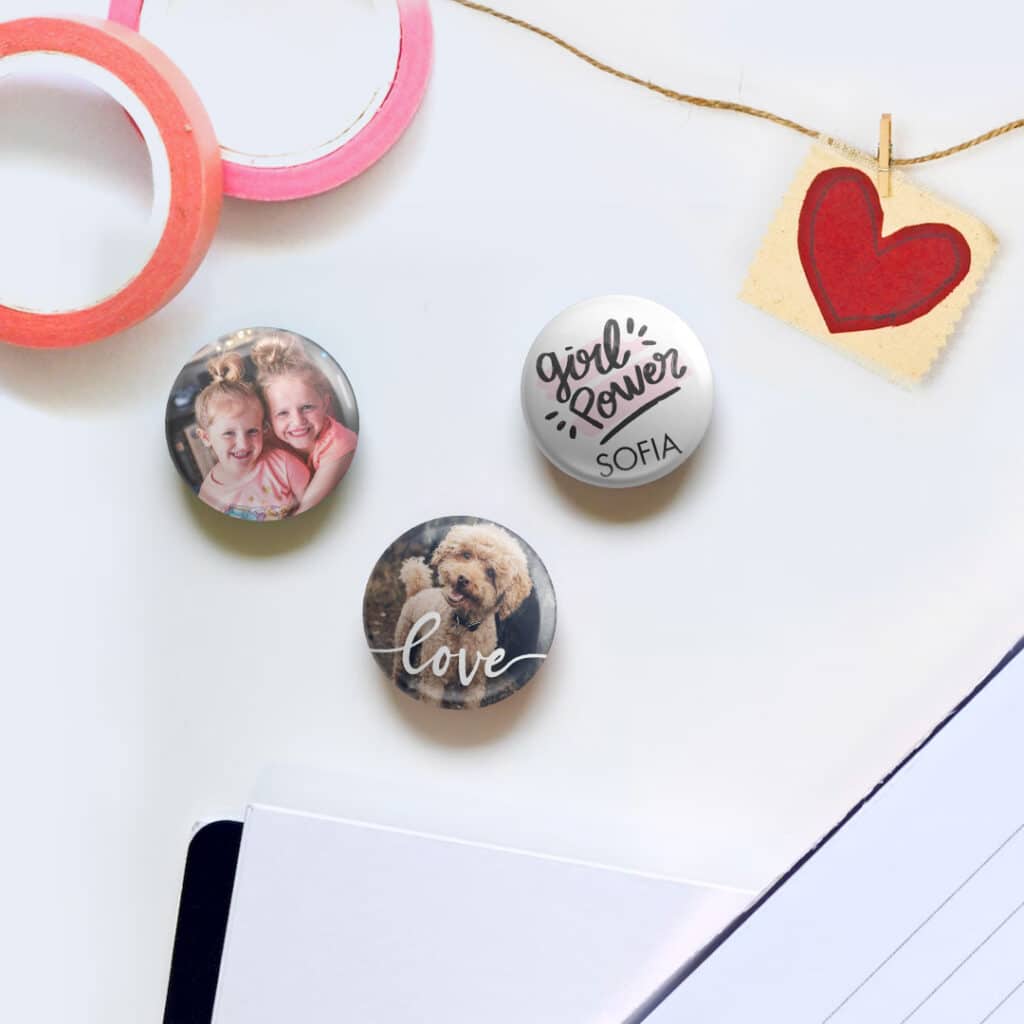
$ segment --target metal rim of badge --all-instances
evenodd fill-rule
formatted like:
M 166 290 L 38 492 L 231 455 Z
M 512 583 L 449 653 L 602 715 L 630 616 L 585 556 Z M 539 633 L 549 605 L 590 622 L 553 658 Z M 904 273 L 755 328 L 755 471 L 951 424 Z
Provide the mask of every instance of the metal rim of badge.
M 651 483 L 680 467 L 699 446 L 709 426 L 713 402 L 713 376 L 704 348 L 694 332 L 676 313 L 653 301 L 635 296 L 611 295 L 584 300 L 561 312 L 541 331 L 526 357 L 520 387 L 525 418 L 541 451 L 558 469 L 585 483 L 608 488 L 625 488 Z
M 68 348 L 95 341 L 128 328 L 153 314 L 178 293 L 190 279 L 208 249 L 218 221 L 222 199 L 220 157 L 212 125 L 195 91 L 180 70 L 153 44 L 121 26 L 90 17 L 26 18 L 0 24 L 0 77 L 27 70 L 65 73 L 103 89 L 131 115 L 149 151 L 153 175 L 153 207 L 148 233 L 150 251 L 144 266 L 118 289 L 88 305 L 71 309 L 29 309 L 10 301 L 0 303 L 0 340 L 34 348 Z
M 268 523 L 294 517 L 316 506 L 340 484 L 355 457 L 359 436 L 359 413 L 354 391 L 344 370 L 324 348 L 298 333 L 278 328 L 249 327 L 224 336 L 197 351 L 182 368 L 173 385 L 166 405 L 165 424 L 168 451 L 181 477 L 201 502 L 230 518 Z
M 261 148 L 260 155 L 222 143 L 224 193 L 231 197 L 263 201 L 278 201 L 313 196 L 344 184 L 376 163 L 401 137 L 417 113 L 426 90 L 433 59 L 433 29 L 428 0 L 385 0 L 377 13 L 395 26 L 394 60 L 388 79 L 375 89 L 361 117 L 353 125 L 324 124 L 317 146 L 282 152 L 272 145 Z M 158 36 L 185 67 L 190 67 L 196 51 L 209 48 L 211 40 L 202 32 L 187 33 L 160 25 L 160 18 L 171 12 L 168 0 L 110 0 L 108 18 L 138 32 L 147 33 L 154 23 L 165 30 Z M 325 96 L 306 96 L 306 104 L 326 100 Z M 184 52 L 191 44 L 193 52 Z
M 441 708 L 462 710 L 491 706 L 515 694 L 532 679 L 545 660 L 553 640 L 557 617 L 556 600 L 550 575 L 532 547 L 508 528 L 481 517 L 447 516 L 420 523 L 395 540 L 378 559 L 366 585 L 363 604 L 364 629 L 371 654 L 398 689 L 409 697 Z

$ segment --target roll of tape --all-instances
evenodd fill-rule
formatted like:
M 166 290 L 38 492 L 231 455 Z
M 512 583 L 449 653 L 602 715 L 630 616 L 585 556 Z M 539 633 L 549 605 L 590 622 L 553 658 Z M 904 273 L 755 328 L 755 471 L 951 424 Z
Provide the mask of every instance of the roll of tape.
M 133 118 L 147 146 L 153 171 L 152 251 L 143 268 L 116 292 L 87 307 L 64 310 L 38 310 L 0 303 L 0 339 L 14 344 L 42 348 L 71 347 L 102 339 L 140 322 L 167 303 L 189 280 L 208 249 L 217 224 L 222 201 L 222 179 L 219 149 L 209 117 L 186 78 L 156 46 L 122 26 L 91 18 L 40 18 L 23 19 L 0 24 L 0 77 L 25 70 L 61 72 L 88 81 L 113 97 Z
M 109 17 L 127 27 L 146 34 L 170 53 L 197 83 L 221 136 L 225 194 L 233 197 L 269 201 L 293 199 L 323 193 L 357 176 L 383 156 L 404 132 L 418 109 L 428 82 L 433 50 L 433 29 L 427 0 L 378 0 L 362 5 L 360 17 L 372 19 L 385 31 L 398 26 L 392 52 L 378 54 L 381 63 L 387 61 L 387 77 L 373 84 L 368 97 L 356 96 L 354 110 L 340 110 L 339 93 L 324 85 L 318 95 L 306 95 L 303 102 L 324 109 L 323 121 L 314 137 L 301 140 L 253 139 L 266 112 L 252 96 L 252 89 L 266 79 L 277 89 L 291 79 L 281 61 L 298 50 L 294 39 L 260 39 L 262 51 L 277 49 L 277 60 L 269 59 L 265 69 L 239 36 L 244 31 L 250 44 L 253 32 L 265 23 L 256 15 L 280 16 L 289 9 L 278 3 L 240 3 L 216 10 L 205 0 L 110 0 Z M 233 105 L 234 114 L 246 124 L 224 124 L 223 111 L 241 94 L 247 102 Z M 225 60 L 238 59 L 238 81 L 230 84 L 222 72 Z M 216 31 L 189 31 L 190 19 L 212 28 L 217 18 Z M 299 23 L 292 12 L 292 25 L 308 30 L 309 12 L 305 10 Z M 316 39 L 319 53 L 330 49 L 331 39 Z M 324 10 L 338 15 L 337 0 Z M 299 76 L 305 56 L 292 71 Z M 296 120 L 308 112 L 295 109 Z M 334 54 L 333 65 L 345 64 Z M 296 135 L 284 126 L 284 136 Z M 237 142 L 234 133 L 246 137 Z

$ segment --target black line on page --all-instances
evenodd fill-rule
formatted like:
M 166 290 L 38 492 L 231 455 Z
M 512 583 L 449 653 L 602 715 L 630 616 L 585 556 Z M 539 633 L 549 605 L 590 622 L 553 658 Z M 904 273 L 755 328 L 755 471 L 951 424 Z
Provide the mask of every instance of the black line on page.
M 973 689 L 930 731 L 928 735 L 878 782 L 816 843 L 752 902 L 750 906 L 722 929 L 694 955 L 685 960 L 669 978 L 629 1016 L 624 1024 L 638 1024 L 643 1021 L 711 958 L 759 912 L 809 863 L 833 841 L 849 823 L 856 819 L 902 771 L 945 731 L 1000 675 L 1024 650 L 1024 637 L 1021 637 Z
M 680 391 L 681 387 L 677 386 L 654 399 L 632 413 L 624 419 L 618 424 L 601 439 L 600 444 L 603 445 L 629 424 L 659 403 Z
M 901 1019 L 900 1024 L 905 1024 L 963 967 L 1024 907 L 1024 901 L 1022 901 L 981 942 L 936 986 L 928 994 L 911 1012 Z
M 1024 985 L 1024 978 L 1005 995 L 993 1009 L 989 1011 L 979 1024 L 984 1024 L 992 1018 L 998 1010 L 1002 1008 Z
M 821 1024 L 826 1024 L 870 981 L 963 889 L 1008 845 L 1024 830 L 1024 821 L 971 872 L 932 912 L 862 980 L 823 1020 Z

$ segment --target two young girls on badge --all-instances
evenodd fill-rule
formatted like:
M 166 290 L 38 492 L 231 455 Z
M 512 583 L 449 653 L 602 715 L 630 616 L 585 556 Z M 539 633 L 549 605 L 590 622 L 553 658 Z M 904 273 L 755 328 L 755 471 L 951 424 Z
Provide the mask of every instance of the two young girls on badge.
M 357 435 L 331 416 L 332 389 L 322 370 L 310 361 L 298 340 L 283 335 L 264 338 L 254 345 L 250 354 L 257 371 L 255 381 L 247 378 L 244 358 L 234 351 L 220 355 L 206 364 L 212 380 L 195 399 L 195 413 L 199 437 L 213 452 L 218 460 L 204 478 L 198 496 L 213 508 L 237 518 L 262 521 L 282 519 L 313 507 L 335 487 L 350 465 L 357 445 Z

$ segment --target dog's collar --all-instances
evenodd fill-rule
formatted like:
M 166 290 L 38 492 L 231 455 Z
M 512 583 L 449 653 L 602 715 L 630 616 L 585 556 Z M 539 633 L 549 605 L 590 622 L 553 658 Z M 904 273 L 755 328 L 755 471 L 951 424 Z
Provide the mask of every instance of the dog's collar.
M 475 632 L 480 626 L 483 620 L 472 623 L 461 616 L 458 612 L 453 610 L 452 614 L 455 624 L 469 632 Z

